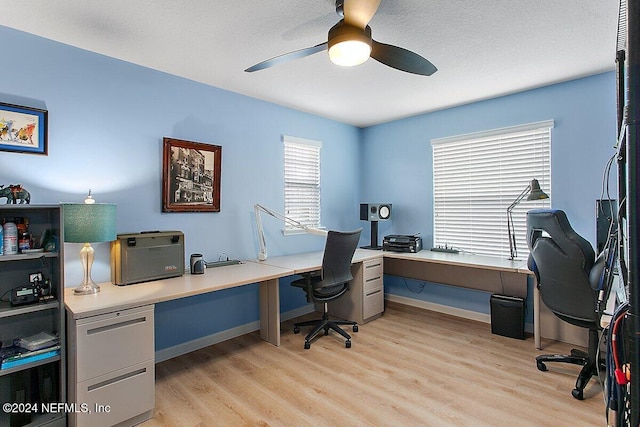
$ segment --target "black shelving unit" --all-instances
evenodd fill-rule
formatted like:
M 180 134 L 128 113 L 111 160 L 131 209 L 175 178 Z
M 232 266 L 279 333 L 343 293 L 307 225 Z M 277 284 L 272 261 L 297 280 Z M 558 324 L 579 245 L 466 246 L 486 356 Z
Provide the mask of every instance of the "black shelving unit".
M 35 357 L 25 359 L 23 364 L 7 365 L 4 369 L 0 369 L 0 401 L 13 405 L 10 409 L 0 412 L 0 426 L 35 426 L 62 427 L 67 425 L 66 414 L 55 406 L 46 406 L 66 402 L 66 383 L 65 322 L 63 272 L 63 245 L 60 239 L 62 226 L 60 205 L 0 205 L 0 219 L 20 217 L 29 219 L 29 229 L 34 236 L 39 236 L 46 231 L 58 239 L 57 251 L 0 256 L 0 293 L 3 297 L 0 303 L 0 338 L 5 346 L 19 338 L 32 336 L 43 332 L 59 336 L 60 345 L 59 350 L 39 360 Z M 10 290 L 17 287 L 30 285 L 29 278 L 34 273 L 41 273 L 42 277 L 50 281 L 50 288 L 45 290 L 43 298 L 38 302 L 22 305 L 12 305 L 10 301 Z

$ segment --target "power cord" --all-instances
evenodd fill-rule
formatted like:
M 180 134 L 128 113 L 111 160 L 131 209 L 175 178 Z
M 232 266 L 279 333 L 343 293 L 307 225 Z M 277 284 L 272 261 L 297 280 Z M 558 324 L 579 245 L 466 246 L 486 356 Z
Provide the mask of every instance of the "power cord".
M 426 282 L 419 282 L 419 290 L 412 290 L 406 278 L 403 278 L 403 283 L 404 281 L 405 286 L 410 292 L 415 293 L 422 293 L 426 285 Z

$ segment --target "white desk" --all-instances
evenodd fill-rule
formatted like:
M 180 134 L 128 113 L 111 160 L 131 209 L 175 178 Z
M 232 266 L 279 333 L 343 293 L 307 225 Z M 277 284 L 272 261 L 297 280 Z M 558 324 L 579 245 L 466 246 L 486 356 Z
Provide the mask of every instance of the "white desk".
M 247 262 L 240 264 L 227 266 L 206 270 L 205 274 L 197 275 L 186 274 L 178 277 L 124 286 L 117 286 L 110 283 L 100 284 L 101 292 L 91 295 L 74 295 L 72 288 L 65 288 L 65 306 L 75 320 L 130 308 L 163 302 L 260 282 L 260 309 L 261 337 L 275 345 L 280 345 L 280 327 L 278 279 L 293 274 L 292 270 L 254 262 Z
M 335 316 L 364 324 L 381 316 L 384 310 L 383 263 L 383 255 L 382 251 L 369 250 L 358 248 L 353 255 L 351 272 L 354 279 L 350 282 L 349 292 L 344 297 L 328 303 L 330 313 Z M 272 257 L 260 263 L 276 266 L 293 271 L 296 275 L 320 269 L 322 264 L 323 251 L 284 256 Z
M 379 257 L 384 257 L 384 273 L 392 275 L 443 284 L 527 298 L 527 277 L 533 274 L 527 267 L 526 262 L 521 260 L 509 260 L 486 256 L 437 252 L 423 250 L 417 253 L 408 253 L 370 250 L 358 248 L 353 257 L 354 264 Z M 261 263 L 292 270 L 297 274 L 320 269 L 322 261 L 322 252 L 312 252 L 287 256 L 271 257 Z M 539 293 L 534 285 L 534 343 L 537 349 L 541 348 Z
M 437 283 L 527 298 L 527 289 L 526 272 L 522 269 L 523 261 L 509 260 L 486 256 L 437 252 L 425 250 L 415 253 L 385 252 L 385 273 L 405 277 Z M 429 264 L 429 268 L 425 268 L 425 263 Z
M 100 285 L 101 290 L 98 294 L 75 296 L 72 288 L 65 289 L 65 301 L 69 334 L 69 364 L 68 377 L 69 397 L 74 403 L 87 404 L 92 408 L 96 405 L 109 406 L 109 411 L 89 413 L 70 413 L 69 426 L 92 426 L 135 425 L 153 416 L 154 400 L 154 304 L 177 299 L 255 283 L 260 283 L 260 337 L 276 346 L 280 345 L 280 312 L 278 279 L 293 274 L 293 270 L 252 262 L 209 269 L 202 275 L 188 275 L 126 286 L 118 286 L 108 283 Z
M 284 256 L 270 257 L 263 261 L 257 261 L 258 263 L 268 265 L 274 266 L 289 270 L 293 270 L 293 274 L 300 274 L 311 271 L 319 270 L 322 265 L 323 251 L 311 252 Z M 360 263 L 364 261 L 378 258 L 383 256 L 387 252 L 357 248 L 352 259 L 352 264 Z

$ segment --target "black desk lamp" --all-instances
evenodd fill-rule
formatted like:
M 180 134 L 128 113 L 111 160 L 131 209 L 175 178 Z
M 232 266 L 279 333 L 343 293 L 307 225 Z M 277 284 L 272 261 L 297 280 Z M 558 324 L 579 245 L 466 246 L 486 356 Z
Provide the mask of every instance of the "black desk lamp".
M 518 196 L 507 209 L 507 221 L 510 250 L 510 260 L 514 260 L 517 256 L 517 252 L 515 234 L 512 216 L 512 210 L 526 197 L 526 201 L 548 199 L 549 197 L 545 192 L 541 190 L 539 183 L 537 179 L 533 179 L 530 183 Z

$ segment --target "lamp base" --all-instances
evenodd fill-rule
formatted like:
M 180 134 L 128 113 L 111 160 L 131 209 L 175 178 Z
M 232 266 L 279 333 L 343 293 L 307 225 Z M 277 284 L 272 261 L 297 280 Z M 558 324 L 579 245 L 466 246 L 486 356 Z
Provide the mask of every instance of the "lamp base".
M 93 282 L 89 282 L 91 283 L 82 284 L 75 288 L 73 292 L 74 292 L 74 295 L 85 295 L 94 294 L 100 292 L 100 286 Z
M 84 275 L 83 282 L 73 290 L 75 295 L 85 295 L 94 294 L 100 291 L 100 287 L 91 279 L 91 269 L 94 259 L 95 252 L 89 243 L 85 243 L 80 252 L 82 267 L 83 265 Z

